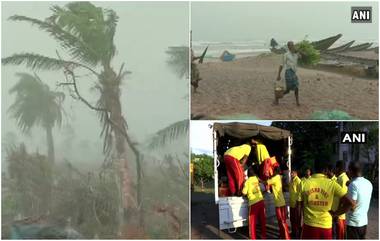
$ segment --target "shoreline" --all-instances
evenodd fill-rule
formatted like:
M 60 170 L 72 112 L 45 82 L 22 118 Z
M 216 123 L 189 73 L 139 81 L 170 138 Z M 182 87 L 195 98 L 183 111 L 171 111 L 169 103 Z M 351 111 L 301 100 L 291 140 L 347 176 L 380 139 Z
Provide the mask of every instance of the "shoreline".
M 365 78 L 354 75 L 355 71 L 342 71 L 340 67 L 335 70 L 320 67 L 316 68 L 305 68 L 299 67 L 298 74 L 300 81 L 300 107 L 296 107 L 293 91 L 280 100 L 280 105 L 276 106 L 272 105 L 274 98 L 274 86 L 278 68 L 281 62 L 281 56 L 270 53 L 251 57 L 240 58 L 230 62 L 207 62 L 197 65 L 202 79 L 196 93 L 192 93 L 192 117 L 206 119 L 222 119 L 227 116 L 232 119 L 234 115 L 252 119 L 283 120 L 287 119 L 304 120 L 309 119 L 314 111 L 333 110 L 344 111 L 351 115 L 353 119 L 374 120 L 378 118 L 378 78 Z M 348 66 L 349 70 L 354 68 Z

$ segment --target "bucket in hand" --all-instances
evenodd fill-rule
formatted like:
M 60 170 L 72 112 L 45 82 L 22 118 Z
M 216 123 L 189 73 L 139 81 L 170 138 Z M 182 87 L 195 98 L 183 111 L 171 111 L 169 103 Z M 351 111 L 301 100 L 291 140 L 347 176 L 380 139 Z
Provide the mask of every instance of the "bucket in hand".
M 284 95 L 284 87 L 280 86 L 275 86 L 274 90 L 275 98 L 278 99 L 282 98 Z

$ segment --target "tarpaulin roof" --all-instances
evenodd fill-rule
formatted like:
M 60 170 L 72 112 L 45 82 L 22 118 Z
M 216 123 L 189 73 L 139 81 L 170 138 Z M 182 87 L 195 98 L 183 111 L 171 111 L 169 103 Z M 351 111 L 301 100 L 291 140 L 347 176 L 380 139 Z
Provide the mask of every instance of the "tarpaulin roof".
M 220 136 L 228 135 L 232 137 L 239 138 L 243 139 L 257 136 L 261 136 L 268 139 L 275 140 L 279 140 L 287 138 L 291 135 L 290 131 L 270 126 L 265 126 L 256 124 L 244 123 L 234 122 L 229 123 L 214 123 L 213 127 L 214 131 L 218 132 Z

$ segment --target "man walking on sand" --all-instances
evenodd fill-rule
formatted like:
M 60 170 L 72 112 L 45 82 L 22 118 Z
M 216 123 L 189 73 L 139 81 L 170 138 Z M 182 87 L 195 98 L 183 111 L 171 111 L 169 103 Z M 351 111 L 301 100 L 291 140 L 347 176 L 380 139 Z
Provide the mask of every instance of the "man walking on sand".
M 299 106 L 300 105 L 299 100 L 299 88 L 298 90 L 299 83 L 298 78 L 296 74 L 297 70 L 297 64 L 299 56 L 299 54 L 295 48 L 294 43 L 291 41 L 287 42 L 288 50 L 284 55 L 283 58 L 283 64 L 279 66 L 278 76 L 277 77 L 277 81 L 281 81 L 281 73 L 284 68 L 285 70 L 285 75 L 286 89 L 284 93 L 284 95 L 289 93 L 290 91 L 294 90 L 297 106 Z M 274 104 L 277 105 L 279 104 L 279 100 L 276 96 L 275 99 Z

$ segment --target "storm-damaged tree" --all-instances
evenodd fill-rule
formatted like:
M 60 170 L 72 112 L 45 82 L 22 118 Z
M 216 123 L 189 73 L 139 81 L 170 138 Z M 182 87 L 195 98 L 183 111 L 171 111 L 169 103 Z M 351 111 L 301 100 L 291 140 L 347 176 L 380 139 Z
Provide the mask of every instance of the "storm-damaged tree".
M 33 126 L 39 126 L 46 130 L 47 146 L 47 161 L 45 174 L 47 182 L 39 186 L 45 188 L 45 195 L 43 196 L 45 205 L 44 204 L 46 212 L 50 211 L 51 205 L 51 198 L 52 170 L 54 166 L 55 158 L 54 148 L 53 129 L 54 126 L 60 126 L 62 122 L 62 116 L 63 110 L 62 105 L 65 95 L 61 92 L 51 91 L 48 85 L 44 84 L 38 76 L 25 73 L 18 73 L 19 81 L 11 88 L 9 92 L 16 95 L 14 103 L 10 106 L 8 110 L 12 118 L 16 119 L 18 127 L 25 133 L 29 132 Z
M 67 78 L 62 85 L 69 87 L 75 97 L 97 112 L 103 126 L 101 134 L 104 138 L 104 146 L 103 150 L 106 155 L 115 157 L 112 162 L 118 175 L 118 182 L 120 189 L 119 225 L 123 225 L 127 218 L 134 219 L 128 211 L 136 213 L 138 206 L 131 178 L 131 172 L 129 163 L 127 159 L 127 143 L 139 160 L 139 155 L 134 143 L 131 142 L 127 133 L 127 125 L 122 113 L 122 108 L 120 100 L 121 92 L 120 85 L 127 72 L 123 70 L 123 63 L 117 72 L 112 64 L 116 51 L 114 40 L 118 18 L 117 14 L 113 10 L 97 7 L 88 2 L 71 2 L 62 7 L 56 5 L 51 7 L 52 15 L 43 20 L 17 15 L 11 16 L 9 20 L 28 22 L 46 32 L 57 41 L 67 57 L 62 57 L 57 50 L 54 58 L 34 53 L 19 53 L 2 59 L 2 65 L 25 65 L 34 70 L 62 70 Z M 77 73 L 86 71 L 97 79 L 94 87 L 99 93 L 99 98 L 96 105 L 90 104 L 79 92 L 76 81 L 80 78 Z
M 56 125 L 60 126 L 62 122 L 62 116 L 63 110 L 62 105 L 65 95 L 61 92 L 51 91 L 48 85 L 44 84 L 37 75 L 31 75 L 27 73 L 18 73 L 19 81 L 9 90 L 10 94 L 15 94 L 16 96 L 15 100 L 8 110 L 11 116 L 16 119 L 18 127 L 24 132 L 26 133 L 30 131 L 32 127 L 39 126 L 46 130 L 47 142 L 47 157 L 51 164 L 54 164 L 55 158 L 53 132 L 53 127 Z

